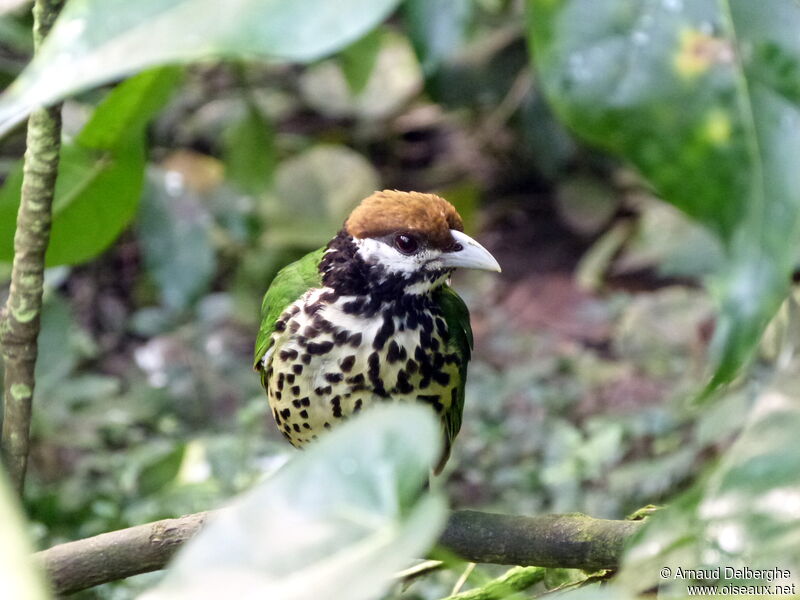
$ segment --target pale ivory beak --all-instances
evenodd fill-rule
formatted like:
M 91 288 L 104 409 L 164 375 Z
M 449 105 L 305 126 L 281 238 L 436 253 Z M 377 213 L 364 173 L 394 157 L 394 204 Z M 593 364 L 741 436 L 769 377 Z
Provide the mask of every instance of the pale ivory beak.
M 501 272 L 501 267 L 495 258 L 482 246 L 476 241 L 462 232 L 455 230 L 450 230 L 451 233 L 456 242 L 460 244 L 463 249 L 456 251 L 442 253 L 440 260 L 441 260 L 445 267 L 450 268 L 460 267 L 486 270 L 490 271 Z

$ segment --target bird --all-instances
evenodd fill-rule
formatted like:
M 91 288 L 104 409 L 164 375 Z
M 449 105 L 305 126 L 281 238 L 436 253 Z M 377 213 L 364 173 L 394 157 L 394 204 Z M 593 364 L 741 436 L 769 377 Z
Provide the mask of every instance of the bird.
M 463 231 L 463 221 L 453 204 L 435 194 L 383 189 L 363 199 L 345 221 L 342 229 L 323 247 L 280 269 L 264 295 L 254 355 L 254 366 L 265 389 L 275 424 L 293 446 L 300 448 L 367 407 L 388 401 L 424 403 L 437 413 L 442 426 L 443 450 L 433 472 L 439 474 L 450 456 L 452 444 L 461 427 L 468 363 L 471 357 L 473 338 L 468 307 L 448 283 L 455 268 L 469 268 L 500 272 L 500 266 L 491 253 Z

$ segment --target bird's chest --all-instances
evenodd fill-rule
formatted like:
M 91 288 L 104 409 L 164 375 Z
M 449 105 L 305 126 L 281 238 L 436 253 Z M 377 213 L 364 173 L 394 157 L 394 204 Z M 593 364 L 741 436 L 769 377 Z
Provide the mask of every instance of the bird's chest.
M 278 330 L 273 334 L 274 344 L 265 357 L 264 376 L 273 415 L 281 431 L 296 446 L 302 445 L 324 430 L 374 402 L 391 400 L 426 402 L 441 414 L 451 405 L 459 383 L 458 355 L 447 348 L 448 333 L 445 320 L 436 306 L 429 304 L 411 305 L 387 304 L 376 310 L 358 311 L 358 299 L 343 296 L 326 302 L 325 290 L 311 290 L 281 314 Z

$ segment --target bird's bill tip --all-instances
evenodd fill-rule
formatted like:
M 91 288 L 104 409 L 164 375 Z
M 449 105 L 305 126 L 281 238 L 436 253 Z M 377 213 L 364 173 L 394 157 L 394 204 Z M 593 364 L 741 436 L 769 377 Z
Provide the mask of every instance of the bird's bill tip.
M 464 233 L 457 230 L 451 230 L 452 236 L 461 247 L 461 249 L 443 254 L 443 260 L 446 266 L 456 268 L 456 267 L 486 270 L 501 273 L 501 268 L 499 264 L 492 254 L 476 241 L 472 238 Z

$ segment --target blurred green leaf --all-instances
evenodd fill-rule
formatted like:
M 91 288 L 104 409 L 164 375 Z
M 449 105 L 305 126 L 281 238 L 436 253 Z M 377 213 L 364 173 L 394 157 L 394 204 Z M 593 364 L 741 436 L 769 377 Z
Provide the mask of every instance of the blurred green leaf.
M 322 245 L 330 239 L 331 233 L 340 229 L 346 218 L 356 205 L 380 186 L 378 174 L 369 162 L 360 154 L 344 146 L 319 145 L 279 165 L 267 210 L 266 221 L 268 226 L 267 239 L 271 245 L 310 248 Z
M 306 62 L 313 61 L 351 42 L 383 20 L 397 4 L 398 0 L 344 0 L 334 3 L 324 0 L 244 0 L 225 6 L 214 0 L 143 0 L 133 3 L 123 0 L 73 0 L 66 5 L 45 43 L 30 65 L 0 99 L 0 133 L 5 131 L 38 105 L 49 104 L 78 91 L 158 65 L 218 57 L 266 57 Z
M 350 90 L 355 96 L 362 92 L 368 82 L 377 61 L 383 37 L 381 29 L 375 29 L 353 44 L 344 49 L 339 55 L 339 63 Z
M 615 192 L 610 186 L 597 178 L 589 175 L 577 175 L 566 180 L 560 184 L 556 191 L 556 207 L 565 223 L 577 233 L 588 236 L 596 234 L 602 230 L 610 221 L 619 205 L 619 201 Z
M 800 424 L 800 406 L 796 394 L 798 380 L 796 373 L 760 391 L 746 415 L 740 415 L 747 422 L 742 434 L 707 477 L 669 506 L 651 517 L 627 554 L 619 581 L 631 590 L 642 591 L 659 586 L 659 596 L 685 595 L 686 580 L 659 578 L 659 569 L 666 567 L 748 567 L 752 569 L 779 568 L 796 569 L 800 561 L 798 541 L 800 534 L 800 446 L 797 435 Z M 739 581 L 727 577 L 719 583 L 756 585 L 757 580 Z M 770 583 L 779 584 L 792 582 L 780 577 Z
M 157 285 L 166 306 L 175 312 L 186 308 L 208 289 L 215 270 L 216 260 L 211 238 L 211 218 L 204 206 L 184 185 L 180 175 L 175 172 L 165 172 L 154 170 L 149 175 L 138 216 L 138 235 L 147 269 Z
M 81 358 L 79 332 L 74 322 L 70 306 L 64 298 L 57 294 L 51 294 L 46 300 L 43 306 L 38 344 L 38 352 L 35 375 L 36 379 L 35 396 L 45 401 L 51 393 L 59 388 L 73 371 Z
M 342 61 L 330 60 L 309 67 L 300 77 L 300 89 L 304 100 L 323 115 L 335 118 L 355 118 L 363 120 L 373 120 L 384 119 L 394 115 L 404 108 L 419 92 L 423 83 L 421 68 L 407 39 L 391 30 L 384 30 L 380 32 L 379 51 L 366 83 L 360 91 L 356 92 L 349 83 Z
M 717 365 L 714 384 L 730 380 L 753 349 L 766 324 L 787 293 L 800 229 L 800 173 L 793 159 L 800 154 L 800 137 L 796 133 L 800 117 L 800 39 L 795 35 L 800 22 L 800 5 L 789 0 L 773 0 L 767 10 L 748 0 L 641 3 L 633 0 L 529 0 L 529 38 L 542 85 L 560 116 L 582 136 L 631 160 L 655 186 L 658 194 L 718 234 L 727 251 L 727 264 L 711 284 L 721 307 L 713 344 Z
M 3 534 L 0 538 L 0 597 L 18 600 L 44 600 L 49 597 L 42 579 L 31 558 L 32 548 L 27 538 L 26 525 L 21 511 L 6 478 L 5 472 L 0 466 L 0 521 L 3 525 Z
M 162 489 L 175 480 L 180 470 L 187 446 L 184 442 L 176 445 L 157 456 L 142 468 L 138 475 L 137 482 L 137 489 L 142 496 L 146 496 L 154 493 Z
M 276 163 L 273 129 L 258 107 L 247 101 L 245 113 L 242 119 L 232 125 L 225 133 L 225 159 L 226 177 L 247 194 L 257 195 L 264 191 L 271 182 Z
M 145 162 L 145 127 L 154 114 L 162 107 L 176 87 L 181 72 L 173 67 L 147 72 L 121 83 L 100 104 L 75 140 L 64 144 L 62 148 L 54 201 L 51 237 L 46 257 L 47 266 L 81 263 L 95 256 L 109 246 L 134 216 L 141 193 Z M 0 192 L 0 260 L 10 262 L 13 258 L 13 240 L 22 182 L 22 161 L 18 162 Z
M 379 597 L 388 586 L 390 576 L 415 556 L 426 553 L 444 525 L 445 505 L 439 493 L 423 492 L 430 468 L 440 451 L 440 429 L 429 410 L 419 406 L 391 405 L 376 407 L 329 433 L 268 479 L 222 511 L 177 556 L 162 585 L 144 598 L 211 598 L 258 589 L 259 596 L 292 600 L 334 597 L 338 600 L 365 600 Z
M 433 73 L 443 61 L 452 56 L 462 48 L 472 21 L 473 13 L 473 0 L 406 0 L 404 5 L 406 21 L 410 37 L 426 75 Z
M 462 219 L 465 232 L 474 236 L 477 232 L 477 221 L 478 211 L 480 204 L 481 191 L 480 186 L 477 182 L 467 179 L 462 181 L 455 185 L 450 186 L 437 190 L 437 193 L 448 200 L 457 210 Z

